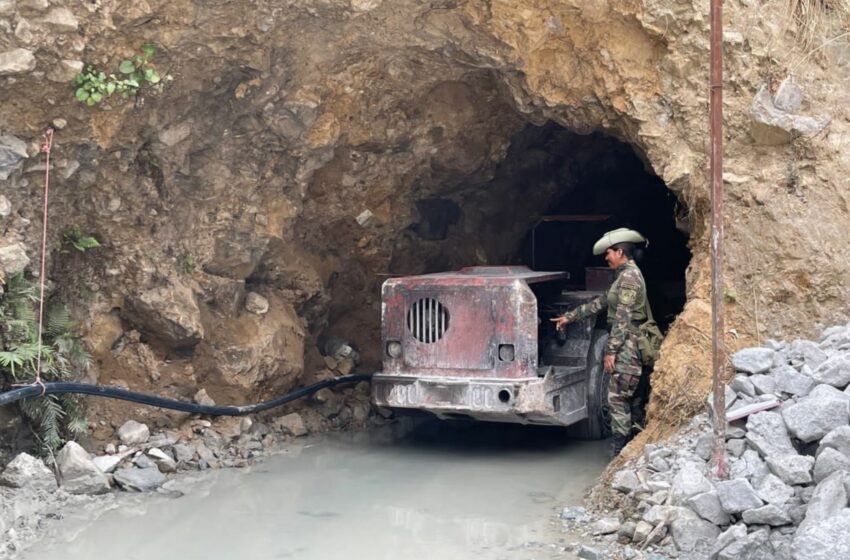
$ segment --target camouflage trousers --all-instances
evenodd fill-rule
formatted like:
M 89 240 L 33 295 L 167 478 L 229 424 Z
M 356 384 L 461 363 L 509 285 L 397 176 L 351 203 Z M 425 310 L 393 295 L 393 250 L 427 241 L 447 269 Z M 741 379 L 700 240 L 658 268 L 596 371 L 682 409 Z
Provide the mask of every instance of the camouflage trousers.
M 613 434 L 627 436 L 632 429 L 634 417 L 643 403 L 636 402 L 635 393 L 641 380 L 642 366 L 636 342 L 634 336 L 627 336 L 623 344 L 615 357 L 614 371 L 610 379 L 608 390 L 608 396 L 611 424 L 611 430 Z

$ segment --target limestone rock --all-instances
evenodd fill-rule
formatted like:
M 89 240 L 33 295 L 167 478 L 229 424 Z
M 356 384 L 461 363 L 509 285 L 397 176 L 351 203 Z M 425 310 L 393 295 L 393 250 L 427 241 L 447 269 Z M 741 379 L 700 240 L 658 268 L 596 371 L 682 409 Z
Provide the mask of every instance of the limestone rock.
M 769 541 L 769 531 L 765 529 L 754 531 L 733 542 L 720 551 L 715 558 L 718 560 L 774 560 L 773 551 Z
M 616 472 L 613 477 L 612 482 L 612 487 L 616 490 L 624 493 L 628 493 L 632 492 L 641 486 L 641 484 L 637 476 L 633 470 L 625 469 Z
M 291 413 L 276 419 L 272 422 L 277 430 L 290 434 L 296 437 L 303 436 L 308 433 L 306 426 L 300 414 L 296 413 Z
M 803 529 L 802 526 L 795 535 L 792 545 L 792 555 L 795 560 L 836 560 L 842 558 L 850 558 L 850 509 L 844 508 L 835 515 L 822 520 Z
M 11 204 L 8 199 L 4 196 L 0 194 L 0 218 L 4 218 L 8 216 L 11 212 Z
M 760 125 L 766 129 L 773 129 L 775 135 L 783 131 L 788 135 L 789 142 L 791 133 L 804 136 L 811 136 L 817 134 L 829 124 L 830 119 L 826 117 L 813 117 L 788 113 L 775 106 L 767 87 L 763 85 L 754 98 L 751 109 L 753 118 L 756 125 Z M 764 142 L 763 137 L 758 127 L 754 127 L 754 132 L 757 142 L 764 143 L 781 143 L 779 142 Z
M 246 296 L 245 309 L 250 312 L 259 315 L 263 315 L 267 313 L 269 309 L 269 303 L 267 299 L 258 293 L 253 292 L 249 292 Z
M 812 480 L 811 474 L 815 459 L 809 456 L 795 455 L 785 455 L 787 456 L 772 457 L 768 458 L 767 462 L 768 466 L 773 473 L 785 483 L 789 485 L 802 484 L 809 484 Z
M 74 494 L 101 494 L 109 491 L 110 487 L 108 478 L 93 462 L 88 452 L 75 442 L 71 441 L 65 444 L 56 457 L 59 474 L 60 485 L 68 492 Z
M 27 73 L 33 71 L 36 67 L 36 60 L 32 51 L 21 48 L 12 49 L 0 52 L 0 76 L 13 75 Z
M 596 521 L 591 527 L 591 533 L 595 535 L 604 535 L 614 533 L 618 531 L 621 525 L 619 519 L 615 517 L 611 517 L 607 518 L 603 518 Z
M 742 520 L 748 525 L 764 525 L 777 526 L 789 524 L 791 521 L 787 513 L 775 504 L 768 504 L 764 506 L 744 511 L 742 515 Z
M 193 397 L 193 401 L 198 404 L 206 406 L 216 406 L 216 402 L 210 397 L 205 389 L 202 388 L 197 391 Z
M 687 552 L 709 551 L 720 533 L 720 529 L 712 523 L 704 520 L 687 508 L 678 508 L 677 515 L 670 525 L 672 537 L 678 549 Z
M 824 383 L 843 390 L 850 382 L 850 354 L 841 354 L 825 361 L 816 369 L 812 373 L 812 378 L 819 383 Z
M 0 475 L 0 484 L 15 488 L 32 488 L 52 491 L 56 489 L 57 485 L 56 478 L 51 470 L 47 468 L 44 462 L 26 453 L 20 453 L 9 463 Z
M 789 394 L 795 396 L 804 396 L 808 394 L 817 383 L 810 377 L 797 372 L 794 368 L 784 365 L 771 371 L 777 391 Z
M 716 491 L 713 488 L 711 491 L 696 495 L 688 499 L 687 505 L 702 518 L 716 525 L 721 526 L 729 524 L 730 516 L 723 510 Z
M 703 470 L 697 463 L 689 462 L 684 463 L 674 479 L 672 487 L 674 505 L 684 504 L 690 497 L 700 494 L 712 491 L 712 485 L 704 475 Z
M 25 247 L 20 243 L 16 243 L 6 246 L 0 247 L 0 274 L 8 278 L 24 271 L 29 264 L 29 259 L 26 253 Z
M 808 528 L 815 526 L 832 517 L 839 514 L 847 505 L 847 495 L 844 486 L 844 474 L 839 471 L 829 476 L 816 486 L 807 506 L 805 518 L 799 526 L 798 531 L 803 531 Z
M 784 455 L 797 453 L 791 441 L 781 415 L 770 410 L 750 415 L 747 421 L 747 430 L 746 440 L 764 457 Z
M 192 291 L 179 282 L 174 282 L 170 285 L 151 289 L 125 298 L 121 313 L 123 318 L 140 331 L 163 342 L 172 348 L 183 348 L 197 345 L 205 335 L 199 311 Z
M 55 82 L 72 82 L 78 74 L 82 72 L 84 64 L 79 60 L 61 60 L 51 68 L 47 75 L 48 79 Z
M 761 499 L 770 504 L 781 505 L 787 502 L 794 494 L 793 489 L 778 477 L 772 473 L 765 476 L 762 480 L 756 487 L 756 492 Z
M 150 431 L 147 425 L 133 420 L 128 420 L 119 428 L 118 433 L 119 438 L 123 444 L 129 446 L 136 445 L 147 442 L 150 436 Z
M 741 513 L 744 511 L 760 507 L 764 504 L 750 484 L 747 480 L 739 479 L 718 482 L 715 487 L 721 504 L 725 512 L 730 513 Z
M 850 473 L 850 458 L 837 450 L 830 447 L 828 447 L 818 454 L 815 462 L 813 478 L 815 483 L 819 483 L 833 473 L 839 471 Z
M 51 26 L 54 30 L 61 32 L 69 32 L 76 31 L 79 25 L 79 21 L 69 9 L 62 7 L 56 7 L 49 11 L 44 18 L 44 22 Z
M 8 135 L 0 135 L 0 180 L 7 180 L 13 171 L 17 168 L 20 161 L 28 157 L 26 142 L 14 136 Z M 2 64 L 2 54 L 0 54 L 0 65 Z M 0 67 L 0 75 L 2 75 L 2 65 Z
M 827 448 L 833 448 L 846 456 L 850 456 L 850 425 L 843 426 L 840 426 L 834 429 L 821 439 L 818 449 L 817 454 L 818 455 Z
M 156 466 L 151 468 L 132 468 L 120 469 L 115 472 L 114 478 L 117 484 L 126 490 L 142 492 L 154 490 L 163 484 L 167 479 Z
M 732 364 L 735 370 L 745 372 L 751 374 L 759 374 L 768 371 L 773 365 L 775 351 L 768 348 L 745 348 L 733 354 L 731 358 Z
M 850 420 L 850 409 L 848 405 L 849 396 L 828 385 L 818 385 L 805 397 L 795 404 L 782 408 L 781 413 L 790 433 L 795 437 L 805 442 L 810 442 L 821 438 L 834 428 L 843 425 L 847 425 Z

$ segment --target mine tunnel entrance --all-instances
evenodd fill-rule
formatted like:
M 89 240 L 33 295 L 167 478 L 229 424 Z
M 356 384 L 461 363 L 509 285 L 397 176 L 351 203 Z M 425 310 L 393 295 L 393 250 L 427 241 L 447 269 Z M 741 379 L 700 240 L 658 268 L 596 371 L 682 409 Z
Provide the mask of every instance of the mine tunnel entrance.
M 536 270 L 564 270 L 570 273 L 569 288 L 582 289 L 586 286 L 586 271 L 588 267 L 607 267 L 603 257 L 592 255 L 592 245 L 607 231 L 622 227 L 636 229 L 650 240 L 638 263 L 646 279 L 647 289 L 655 318 L 665 332 L 682 308 L 686 299 L 685 272 L 690 259 L 686 234 L 677 227 L 677 218 L 683 211 L 675 196 L 638 156 L 630 146 L 611 137 L 599 134 L 577 136 L 552 123 L 540 129 L 520 133 L 541 139 L 547 152 L 552 154 L 550 165 L 537 168 L 531 175 L 523 178 L 523 182 L 557 181 L 559 186 L 540 217 L 532 223 L 522 242 L 516 260 Z
M 567 288 L 584 289 L 586 267 L 607 267 L 602 257 L 592 255 L 592 245 L 604 232 L 621 227 L 635 228 L 651 241 L 639 264 L 645 276 L 655 319 L 665 331 L 686 303 L 685 272 L 690 259 L 687 234 L 680 229 L 684 209 L 661 179 L 652 172 L 630 145 L 600 133 L 579 135 L 552 122 L 541 126 L 528 125 L 512 136 L 505 156 L 486 177 L 455 179 L 455 186 L 446 188 L 441 196 L 420 199 L 415 203 L 421 220 L 409 228 L 408 234 L 417 240 L 402 253 L 409 259 L 413 254 L 421 266 L 416 272 L 438 272 L 475 264 L 524 264 L 536 270 L 569 271 L 571 280 Z M 406 265 L 395 271 L 410 273 L 417 268 L 406 258 Z

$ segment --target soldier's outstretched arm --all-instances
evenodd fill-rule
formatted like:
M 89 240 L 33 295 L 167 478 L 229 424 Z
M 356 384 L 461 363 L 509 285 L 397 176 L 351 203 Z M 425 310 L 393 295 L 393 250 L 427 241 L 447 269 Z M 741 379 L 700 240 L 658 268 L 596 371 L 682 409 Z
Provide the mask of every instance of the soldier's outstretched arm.
M 569 311 L 560 317 L 557 317 L 551 320 L 556 323 L 557 329 L 562 329 L 565 325 L 585 318 L 589 316 L 594 315 L 607 308 L 607 295 L 603 294 L 586 303 L 581 305 L 574 309 Z

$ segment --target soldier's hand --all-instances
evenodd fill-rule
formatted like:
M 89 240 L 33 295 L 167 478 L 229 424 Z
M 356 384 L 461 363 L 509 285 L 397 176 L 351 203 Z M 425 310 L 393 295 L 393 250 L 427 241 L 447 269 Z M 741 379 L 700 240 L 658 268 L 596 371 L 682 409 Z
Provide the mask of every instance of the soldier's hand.
M 560 316 L 549 320 L 555 323 L 556 330 L 561 331 L 559 330 L 564 330 L 569 321 L 565 316 Z
M 611 374 L 614 370 L 615 360 L 615 355 L 611 354 L 604 356 L 603 365 L 603 370 L 607 373 Z

